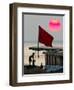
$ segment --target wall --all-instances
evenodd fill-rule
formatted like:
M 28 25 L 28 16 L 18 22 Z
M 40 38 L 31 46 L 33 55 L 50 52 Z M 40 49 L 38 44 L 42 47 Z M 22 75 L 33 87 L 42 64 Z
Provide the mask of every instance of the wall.
M 0 0 L 0 90 L 2 89 L 3 90 L 7 90 L 5 89 L 10 90 L 32 90 L 37 89 L 35 90 L 41 89 L 46 90 L 44 89 L 49 90 L 60 90 L 58 89 L 63 90 L 65 89 L 68 90 L 68 89 L 71 90 L 69 89 L 73 90 L 74 86 L 74 83 L 70 84 L 66 84 L 52 85 L 33 86 L 26 87 L 28 86 L 24 87 L 13 87 L 9 86 L 8 81 L 9 83 L 9 3 L 16 2 L 32 3 L 38 3 L 42 4 L 40 3 L 49 4 L 64 5 L 72 5 L 74 10 L 74 0 Z M 73 14 L 74 16 L 74 13 Z M 74 22 L 74 19 L 73 20 Z M 74 69 L 74 66 L 73 67 Z

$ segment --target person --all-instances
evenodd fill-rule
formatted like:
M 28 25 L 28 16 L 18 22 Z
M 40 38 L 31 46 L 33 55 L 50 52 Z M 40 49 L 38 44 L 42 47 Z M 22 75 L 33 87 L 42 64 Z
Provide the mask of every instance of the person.
M 36 53 L 32 53 L 31 57 L 30 55 L 29 58 L 29 64 L 30 66 L 33 59 L 34 61 L 34 54 Z
M 41 62 L 40 68 L 43 69 L 43 64 Z
M 35 66 L 35 60 L 33 58 L 32 65 Z

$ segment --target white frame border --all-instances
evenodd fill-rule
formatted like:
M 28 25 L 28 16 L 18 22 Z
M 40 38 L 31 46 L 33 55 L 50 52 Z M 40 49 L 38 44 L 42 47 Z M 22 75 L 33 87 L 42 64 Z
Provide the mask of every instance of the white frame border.
M 23 8 L 19 7 L 18 9 L 17 7 L 17 22 L 18 20 L 17 25 L 17 40 L 18 38 L 17 43 L 17 51 L 18 49 L 17 54 L 17 82 L 32 82 L 47 81 L 52 81 L 65 80 L 69 80 L 69 56 L 70 58 L 69 53 L 69 36 L 70 38 L 69 33 L 69 28 L 70 28 L 69 24 L 70 26 L 69 21 L 70 23 L 69 18 L 69 10 L 65 10 L 53 9 L 44 9 L 30 8 L 25 8 L 27 7 Z M 34 75 L 28 75 L 22 76 L 22 12 L 26 12 L 30 13 L 28 12 L 33 13 L 33 12 L 36 13 L 46 13 L 61 14 L 65 14 L 64 21 L 64 25 L 63 23 L 64 29 L 63 35 L 64 47 L 64 73 L 60 74 L 62 73 L 59 73 L 55 74 L 57 73 L 53 74 L 42 74 L 38 75 L 40 74 Z M 66 23 L 68 24 L 65 24 Z

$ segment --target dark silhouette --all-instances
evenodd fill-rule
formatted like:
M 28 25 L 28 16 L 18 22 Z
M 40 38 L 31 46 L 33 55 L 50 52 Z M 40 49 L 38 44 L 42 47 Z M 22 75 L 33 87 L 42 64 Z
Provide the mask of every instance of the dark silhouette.
M 43 65 L 42 62 L 40 68 L 43 69 Z
M 31 57 L 30 55 L 29 58 L 29 64 L 30 66 L 33 59 L 34 61 L 34 54 L 36 53 L 32 53 Z
M 32 64 L 34 67 L 35 65 L 35 61 L 37 61 L 33 59 Z

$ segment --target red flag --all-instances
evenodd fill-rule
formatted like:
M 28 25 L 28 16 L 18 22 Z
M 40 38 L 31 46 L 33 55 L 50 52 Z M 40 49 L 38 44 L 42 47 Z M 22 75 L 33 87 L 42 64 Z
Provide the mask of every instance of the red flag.
M 40 26 L 39 27 L 39 42 L 47 46 L 53 47 L 52 46 L 53 36 L 52 36 L 47 32 Z

